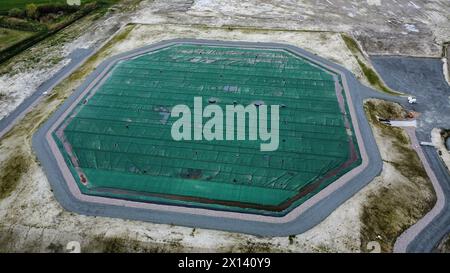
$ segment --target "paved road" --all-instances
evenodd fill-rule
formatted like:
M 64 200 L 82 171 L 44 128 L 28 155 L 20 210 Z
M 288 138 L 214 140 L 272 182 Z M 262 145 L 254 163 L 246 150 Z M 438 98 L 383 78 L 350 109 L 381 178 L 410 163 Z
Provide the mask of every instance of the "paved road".
M 442 64 L 440 59 L 426 58 L 382 56 L 372 56 L 371 58 L 375 67 L 387 84 L 393 88 L 413 94 L 417 97 L 418 103 L 411 108 L 423 114 L 418 118 L 417 137 L 419 141 L 425 141 L 429 142 L 431 139 L 431 130 L 434 128 L 450 128 L 450 87 L 446 82 L 442 70 Z M 450 200 L 450 176 L 436 151 L 433 147 L 423 147 L 423 151 L 427 161 L 431 167 L 438 180 L 444 195 L 444 205 L 441 211 L 421 233 L 406 247 L 406 251 L 411 252 L 432 252 L 444 235 L 450 232 L 450 209 L 448 200 Z M 412 107 L 409 105 L 403 105 L 406 107 Z
M 64 79 L 68 76 L 76 69 L 90 56 L 94 53 L 94 49 L 76 49 L 67 57 L 71 59 L 70 63 L 65 66 L 61 69 L 53 76 L 40 85 L 31 96 L 28 97 L 14 110 L 11 113 L 0 120 L 0 138 L 4 135 L 21 119 L 39 102 L 44 95 L 44 92 L 51 92 L 52 89 Z

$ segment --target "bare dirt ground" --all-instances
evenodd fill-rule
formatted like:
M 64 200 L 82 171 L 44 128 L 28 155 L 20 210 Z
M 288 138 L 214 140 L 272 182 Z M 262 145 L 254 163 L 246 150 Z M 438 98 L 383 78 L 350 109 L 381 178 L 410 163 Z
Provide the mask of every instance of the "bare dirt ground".
M 173 1 L 169 4 L 162 0 L 157 0 L 150 2 L 145 1 L 141 5 L 142 9 L 132 20 L 142 23 L 167 23 L 200 24 L 212 26 L 244 26 L 252 28 L 275 28 L 292 30 L 297 29 L 316 31 L 327 31 L 351 33 L 355 35 L 369 54 L 399 54 L 440 57 L 442 43 L 450 40 L 450 3 L 446 0 L 429 1 L 415 0 L 399 0 L 395 1 L 379 0 L 356 1 L 336 0 L 329 0 L 325 1 L 313 0 L 294 1 L 256 0 L 245 1 L 233 0 L 181 0 Z
M 440 55 L 440 41 L 449 40 L 449 9 L 447 1 L 397 1 L 393 4 L 385 5 L 384 0 L 348 3 L 341 0 L 317 1 L 249 1 L 245 3 L 238 1 L 180 1 L 168 2 L 156 0 L 142 2 L 136 10 L 131 9 L 121 14 L 111 12 L 101 18 L 87 18 L 55 36 L 56 41 L 48 40 L 12 59 L 10 63 L 0 66 L 0 90 L 6 103 L 0 103 L 0 114 L 5 115 L 39 84 L 66 62 L 68 54 L 75 49 L 105 42 L 116 29 L 131 21 L 152 24 L 127 26 L 97 54 L 78 70 L 54 89 L 54 93 L 43 101 L 0 141 L 0 251 L 64 251 L 68 241 L 81 241 L 83 251 L 146 251 L 150 252 L 171 251 L 240 251 L 353 252 L 366 251 L 366 242 L 373 240 L 379 241 L 385 251 L 389 251 L 394 237 L 402 229 L 413 223 L 432 199 L 432 194 L 426 185 L 426 178 L 419 176 L 411 180 L 411 173 L 418 165 L 408 166 L 400 164 L 399 153 L 388 152 L 396 136 L 374 130 L 385 164 L 382 174 L 361 191 L 338 208 L 318 226 L 301 235 L 278 238 L 261 238 L 247 235 L 115 219 L 77 215 L 64 210 L 55 200 L 45 176 L 31 149 L 31 135 L 48 116 L 101 60 L 119 52 L 165 39 L 186 37 L 193 38 L 280 42 L 299 46 L 341 64 L 355 74 L 363 82 L 369 84 L 354 54 L 342 39 L 339 31 L 345 31 L 357 37 L 368 52 L 435 56 Z M 387 200 L 394 201 L 392 193 L 401 195 L 406 192 L 405 198 L 419 199 L 416 204 L 400 198 L 410 207 L 388 210 L 393 206 L 399 206 L 398 202 L 383 202 L 381 207 L 375 206 L 380 197 L 391 196 Z M 380 210 L 380 218 L 364 217 L 365 213 L 374 209 Z M 400 146 L 402 154 L 407 148 L 407 141 Z M 369 223 L 380 224 L 368 230 Z M 393 24 L 388 22 L 388 18 L 397 18 Z M 391 221 L 398 214 L 398 221 Z M 408 208 L 413 210 L 412 214 L 407 213 Z M 32 60 L 37 54 L 40 59 Z

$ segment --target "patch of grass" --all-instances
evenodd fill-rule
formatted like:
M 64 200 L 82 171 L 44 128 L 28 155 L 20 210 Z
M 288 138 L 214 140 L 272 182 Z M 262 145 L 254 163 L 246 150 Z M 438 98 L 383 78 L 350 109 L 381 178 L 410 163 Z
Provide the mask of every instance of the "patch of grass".
M 147 245 L 142 244 L 138 241 L 123 238 L 115 237 L 108 238 L 100 236 L 98 236 L 91 240 L 86 246 L 82 246 L 81 251 L 88 253 L 98 252 L 103 253 L 126 253 L 130 252 L 137 253 L 159 253 L 164 252 L 162 248 L 152 245 Z
M 341 36 L 344 42 L 349 49 L 353 54 L 362 54 L 362 53 L 356 41 L 351 37 L 345 34 L 341 34 Z
M 400 94 L 392 90 L 386 86 L 384 84 L 381 80 L 378 75 L 373 69 L 369 67 L 357 57 L 356 58 L 358 63 L 363 73 L 371 85 L 380 90 L 386 93 L 393 95 L 397 95 Z
M 380 80 L 378 76 L 375 72 L 375 71 L 368 67 L 358 58 L 357 59 L 358 63 L 367 79 L 368 79 L 369 83 L 373 85 L 377 85 L 378 84 Z
M 439 250 L 442 253 L 450 253 L 450 234 L 448 234 L 443 240 L 440 245 Z
M 289 244 L 292 245 L 293 244 L 296 237 L 296 235 L 290 235 L 288 236 L 289 242 Z
M 393 127 L 385 125 L 378 121 L 376 117 L 378 116 L 383 118 L 392 119 L 402 119 L 406 117 L 407 113 L 399 104 L 395 103 L 385 102 L 381 100 L 370 100 L 363 103 L 366 110 L 366 113 L 371 122 L 375 123 L 377 125 L 382 125 L 388 128 L 393 128 Z
M 320 253 L 331 253 L 333 252 L 328 246 L 321 244 L 316 247 L 316 251 Z
M 18 183 L 23 174 L 28 170 L 29 166 L 29 158 L 23 154 L 19 152 L 19 153 L 15 154 L 9 158 L 2 164 L 3 166 L 0 170 L 0 200 L 7 197 L 15 190 Z
M 25 31 L 9 29 L 0 27 L 0 51 L 28 38 L 34 35 L 34 32 Z
M 244 253 L 265 253 L 278 252 L 277 250 L 273 249 L 272 244 L 271 244 L 267 242 L 256 242 L 248 240 L 245 243 L 239 246 L 238 251 Z
M 388 119 L 402 119 L 406 117 L 407 113 L 399 104 L 393 103 L 389 103 L 378 100 L 372 100 L 364 103 L 364 107 L 366 114 L 371 124 L 377 126 L 383 134 L 385 136 L 393 138 L 397 141 L 399 145 L 409 145 L 409 139 L 402 129 L 397 127 L 393 127 L 380 122 L 377 117 Z M 375 101 L 380 102 L 375 104 Z
M 400 174 L 407 178 L 408 182 L 401 182 L 390 184 L 369 195 L 360 215 L 362 224 L 361 233 L 361 249 L 366 250 L 366 246 L 369 241 L 376 241 L 380 243 L 383 252 L 391 252 L 395 241 L 401 233 L 422 217 L 432 208 L 436 201 L 434 190 L 425 170 L 417 154 L 410 146 L 409 138 L 401 128 L 397 128 L 386 125 L 378 121 L 377 116 L 390 119 L 402 118 L 406 113 L 402 107 L 397 104 L 379 100 L 368 100 L 364 105 L 366 114 L 372 126 L 377 128 L 373 134 L 381 134 L 384 142 L 391 143 L 391 153 L 397 155 L 394 159 L 384 164 L 389 164 L 395 168 Z
M 394 142 L 394 146 L 398 151 L 401 156 L 400 162 L 390 162 L 396 169 L 400 171 L 400 173 L 406 177 L 411 178 L 415 177 L 416 178 L 422 178 L 428 181 L 428 176 L 416 152 L 409 147 L 407 147 L 400 141 Z
M 360 216 L 362 224 L 361 233 L 361 249 L 366 250 L 367 242 L 374 241 L 380 242 L 382 252 L 391 252 L 396 239 L 408 228 L 415 223 L 427 213 L 431 209 L 435 202 L 435 198 L 428 198 L 420 192 L 424 189 L 417 184 L 419 183 L 427 183 L 423 180 L 420 182 L 413 182 L 407 185 L 396 184 L 392 186 L 382 188 L 375 193 L 369 195 Z
M 64 251 L 64 246 L 60 243 L 59 242 L 55 243 L 51 242 L 53 243 L 49 243 L 51 244 L 47 246 L 47 250 L 52 253 L 63 253 Z
M 350 50 L 356 59 L 364 75 L 372 86 L 377 89 L 392 95 L 399 95 L 399 93 L 392 90 L 386 86 L 375 71 L 370 67 L 365 64 L 360 58 L 364 58 L 364 55 L 357 43 L 353 38 L 343 33 L 342 32 L 341 37 L 349 50 Z
M 127 252 L 128 248 L 126 243 L 124 239 L 118 238 L 105 238 L 99 242 L 100 244 L 102 254 L 103 253 L 118 253 Z

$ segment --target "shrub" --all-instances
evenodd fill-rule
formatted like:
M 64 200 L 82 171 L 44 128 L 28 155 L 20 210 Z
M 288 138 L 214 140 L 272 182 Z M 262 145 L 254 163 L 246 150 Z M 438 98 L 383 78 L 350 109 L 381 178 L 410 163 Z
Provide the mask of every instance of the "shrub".
M 22 10 L 18 8 L 13 8 L 8 11 L 8 16 L 12 17 L 16 17 L 20 18 L 24 16 L 24 14 L 23 10 Z
M 26 31 L 35 31 L 35 32 L 39 31 L 43 31 L 47 29 L 48 28 L 44 25 L 33 21 L 28 21 L 23 19 L 19 19 L 14 17 L 0 17 L 0 27 L 8 28 Z
M 35 19 L 38 18 L 39 14 L 38 13 L 38 9 L 36 5 L 32 3 L 31 4 L 27 4 L 25 10 L 27 17 L 31 19 Z
M 78 6 L 70 6 L 66 4 L 56 3 L 51 3 L 47 4 L 43 4 L 38 6 L 38 11 L 40 15 L 54 13 L 62 12 L 67 13 L 71 13 L 75 12 L 80 9 L 79 8 Z

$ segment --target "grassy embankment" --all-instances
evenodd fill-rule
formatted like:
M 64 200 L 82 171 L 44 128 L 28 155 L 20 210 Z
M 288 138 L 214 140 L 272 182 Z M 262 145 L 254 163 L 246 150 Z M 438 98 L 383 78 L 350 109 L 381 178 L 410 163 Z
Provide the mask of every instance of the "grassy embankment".
M 350 51 L 352 52 L 356 59 L 361 70 L 368 81 L 371 85 L 373 87 L 379 90 L 387 93 L 393 95 L 400 95 L 401 93 L 395 91 L 386 86 L 374 69 L 371 68 L 370 65 L 366 64 L 364 60 L 365 60 L 364 55 L 358 45 L 356 41 L 351 37 L 345 34 L 340 34 L 343 40 Z
M 393 119 L 405 118 L 406 112 L 399 104 L 378 100 L 370 100 L 365 102 L 364 107 L 379 147 L 383 162 L 382 185 L 369 194 L 360 216 L 362 224 L 361 233 L 361 246 L 364 251 L 368 242 L 373 241 L 379 242 L 383 252 L 391 252 L 395 241 L 401 233 L 420 219 L 434 206 L 436 199 L 434 190 L 426 172 L 416 152 L 412 149 L 409 137 L 403 129 L 389 126 L 378 121 L 378 117 Z

